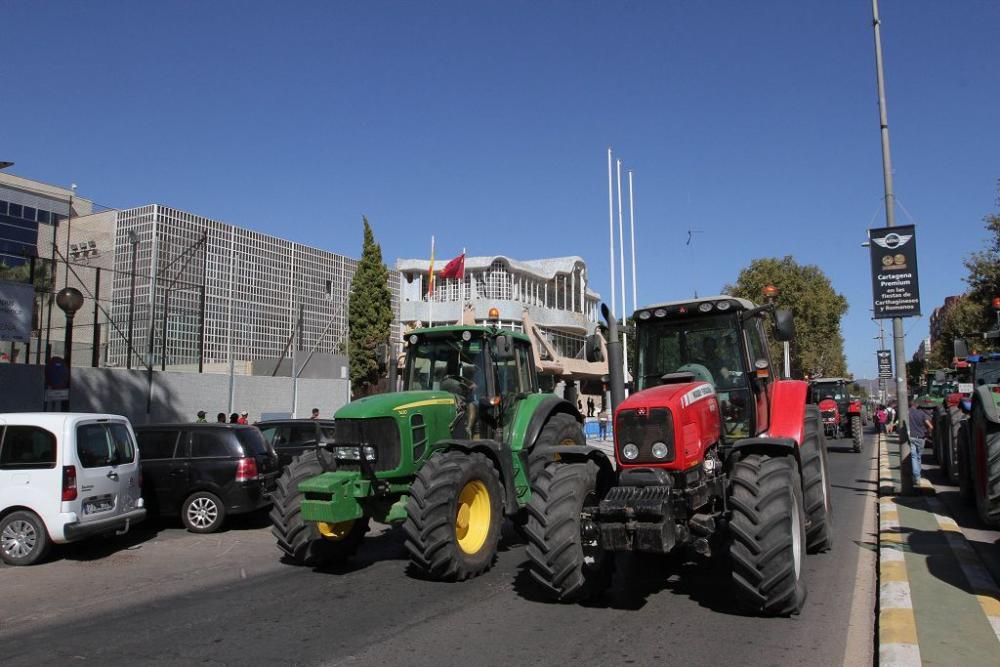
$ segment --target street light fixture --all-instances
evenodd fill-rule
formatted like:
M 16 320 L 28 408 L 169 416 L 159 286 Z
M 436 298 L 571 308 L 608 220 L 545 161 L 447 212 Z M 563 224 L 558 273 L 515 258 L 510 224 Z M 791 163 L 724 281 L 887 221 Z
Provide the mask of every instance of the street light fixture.
M 73 324 L 75 313 L 83 306 L 84 298 L 80 291 L 72 287 L 65 287 L 56 295 L 56 302 L 59 308 L 65 313 L 66 319 L 65 350 L 65 361 L 67 372 L 67 388 L 71 390 L 73 335 Z M 68 397 L 63 403 L 63 411 L 69 411 L 70 401 Z

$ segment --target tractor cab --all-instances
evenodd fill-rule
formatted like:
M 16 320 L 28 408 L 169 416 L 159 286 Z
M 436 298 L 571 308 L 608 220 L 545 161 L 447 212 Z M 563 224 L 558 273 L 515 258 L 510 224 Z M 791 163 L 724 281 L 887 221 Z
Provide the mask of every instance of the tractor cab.
M 501 434 L 510 421 L 516 403 L 527 395 L 538 393 L 538 382 L 529 339 L 522 335 L 485 327 L 446 327 L 418 330 L 408 335 L 403 380 L 403 391 L 444 391 L 454 395 L 458 413 L 453 426 L 453 437 L 473 439 L 502 439 Z
M 761 433 L 768 428 L 769 417 L 766 398 L 768 381 L 773 375 L 763 318 L 764 312 L 748 300 L 725 296 L 718 296 L 696 300 L 665 303 L 638 310 L 635 317 L 638 358 L 635 389 L 641 391 L 687 378 L 709 382 L 716 392 L 723 422 L 723 434 L 726 439 L 744 438 Z

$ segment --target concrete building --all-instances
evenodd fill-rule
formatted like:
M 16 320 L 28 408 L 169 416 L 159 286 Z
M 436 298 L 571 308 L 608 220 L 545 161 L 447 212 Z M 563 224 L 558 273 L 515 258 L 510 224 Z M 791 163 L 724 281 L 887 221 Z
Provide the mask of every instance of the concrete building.
M 14 267 L 27 263 L 31 256 L 49 257 L 49 248 L 39 247 L 39 229 L 45 230 L 68 217 L 72 206 L 74 216 L 89 215 L 94 205 L 88 200 L 75 196 L 72 188 L 62 188 L 0 171 L 0 263 L 8 267 Z
M 583 393 L 601 395 L 600 379 L 607 371 L 606 363 L 590 364 L 584 358 L 584 337 L 594 331 L 598 318 L 599 294 L 590 289 L 586 264 L 580 257 L 563 257 L 532 260 L 516 260 L 503 255 L 465 257 L 465 274 L 463 279 L 438 279 L 432 296 L 427 295 L 430 264 L 429 259 L 398 259 L 395 266 L 400 276 L 400 317 L 404 330 L 433 323 L 495 323 L 502 327 L 527 332 L 533 339 L 537 365 L 543 376 L 572 385 L 580 382 Z M 496 309 L 497 319 L 490 318 L 490 309 Z M 436 271 L 445 266 L 443 262 L 435 265 Z

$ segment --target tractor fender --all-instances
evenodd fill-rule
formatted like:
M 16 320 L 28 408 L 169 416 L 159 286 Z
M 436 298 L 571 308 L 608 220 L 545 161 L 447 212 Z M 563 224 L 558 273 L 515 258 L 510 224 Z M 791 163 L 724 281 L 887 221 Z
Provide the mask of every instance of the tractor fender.
M 521 451 L 527 451 L 536 441 L 545 425 L 552 415 L 559 413 L 569 414 L 582 424 L 584 419 L 577 409 L 568 401 L 555 395 L 546 395 L 537 402 L 530 414 L 519 415 L 514 424 L 511 442 L 516 443 L 520 438 L 521 446 Z
M 778 380 L 773 383 L 771 390 L 770 403 L 770 424 L 768 430 L 762 434 L 762 439 L 790 439 L 798 444 L 802 444 L 808 384 L 804 381 L 792 380 Z
M 598 478 L 598 489 L 607 489 L 615 484 L 615 474 L 614 469 L 607 455 L 601 450 L 593 446 L 567 445 L 569 446 L 543 447 L 533 450 L 533 455 L 550 456 L 554 459 L 567 462 L 581 462 L 592 461 L 599 467 Z
M 995 423 L 1000 423 L 1000 412 L 993 397 L 994 395 L 992 389 L 993 385 L 977 386 L 973 398 L 974 402 L 978 402 L 982 407 L 984 416 L 988 421 Z
M 791 438 L 769 437 L 757 437 L 738 440 L 729 449 L 740 458 L 752 453 L 766 455 L 771 457 L 786 456 L 792 455 L 800 466 L 801 465 L 799 443 Z
M 442 440 L 435 444 L 435 451 L 461 451 L 467 453 L 478 452 L 483 454 L 489 458 L 497 469 L 504 489 L 504 512 L 509 516 L 518 510 L 517 494 L 514 481 L 515 476 L 511 452 L 504 444 L 493 440 Z
M 848 411 L 850 415 L 855 415 L 855 414 L 860 416 L 862 411 L 861 402 L 857 400 L 849 402 L 849 406 Z

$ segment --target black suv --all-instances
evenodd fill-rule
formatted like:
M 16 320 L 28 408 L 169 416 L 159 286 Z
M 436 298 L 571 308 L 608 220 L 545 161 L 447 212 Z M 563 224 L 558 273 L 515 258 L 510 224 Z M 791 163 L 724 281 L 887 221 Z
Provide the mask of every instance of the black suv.
M 265 440 L 277 453 L 282 467 L 286 466 L 297 456 L 310 449 L 315 448 L 322 437 L 328 441 L 332 442 L 334 437 L 335 421 L 330 419 L 286 419 L 261 421 L 255 424 L 261 431 Z
M 179 514 L 188 530 L 197 533 L 210 533 L 220 530 L 227 515 L 249 512 L 268 506 L 280 469 L 277 455 L 264 439 L 257 428 L 247 425 L 198 423 L 138 426 L 134 428 L 140 453 L 144 498 L 151 514 L 166 516 Z

